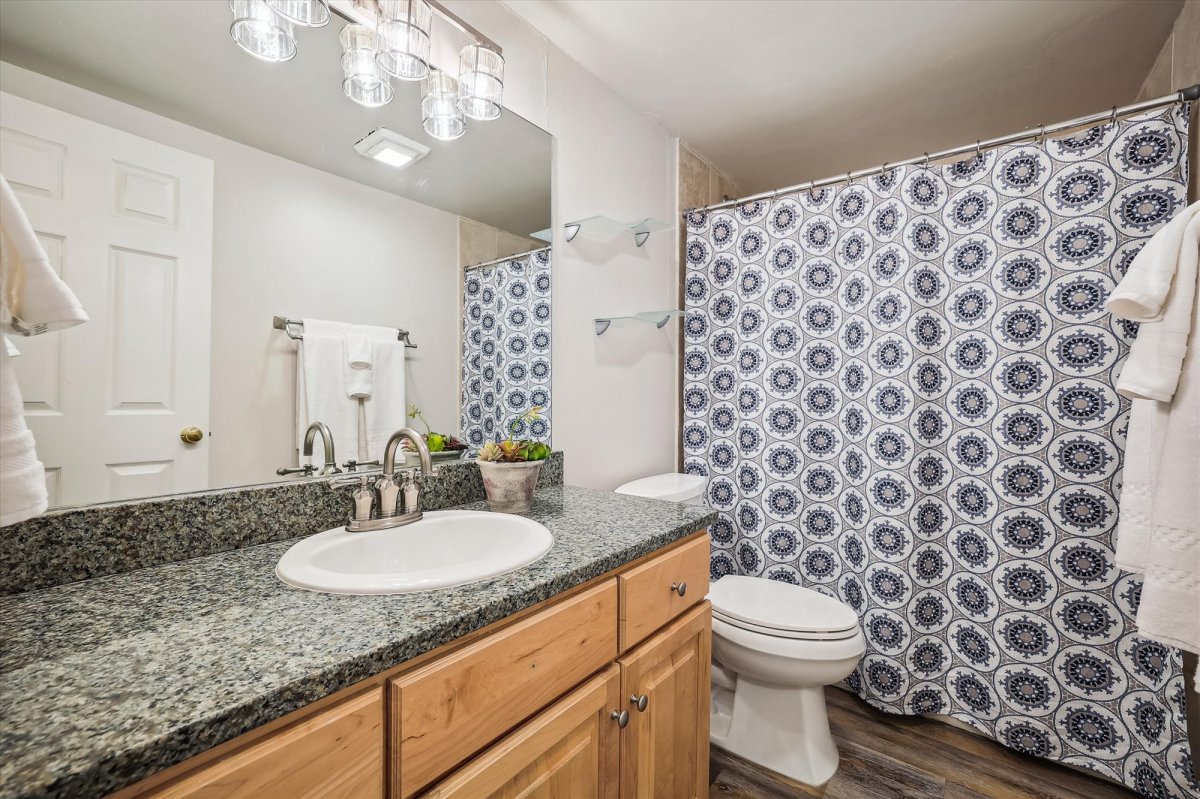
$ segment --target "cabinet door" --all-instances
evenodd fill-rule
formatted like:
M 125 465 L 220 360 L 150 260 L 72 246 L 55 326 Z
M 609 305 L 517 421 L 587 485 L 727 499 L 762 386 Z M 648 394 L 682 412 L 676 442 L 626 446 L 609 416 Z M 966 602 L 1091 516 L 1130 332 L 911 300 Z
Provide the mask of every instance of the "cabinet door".
M 611 666 L 526 723 L 422 796 L 426 799 L 514 799 L 615 799 L 618 795 L 619 727 L 611 714 L 620 707 L 620 674 L 615 664 Z
M 696 799 L 708 796 L 709 731 L 711 672 L 711 606 L 705 601 L 620 660 L 623 704 L 631 713 L 630 723 L 624 731 L 621 749 L 621 799 Z M 645 710 L 637 710 L 637 699 L 645 695 Z

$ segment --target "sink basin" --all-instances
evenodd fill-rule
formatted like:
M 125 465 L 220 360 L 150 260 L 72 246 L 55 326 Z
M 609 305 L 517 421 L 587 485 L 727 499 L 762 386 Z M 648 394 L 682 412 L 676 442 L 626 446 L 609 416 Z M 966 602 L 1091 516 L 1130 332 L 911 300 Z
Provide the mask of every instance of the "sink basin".
M 293 545 L 277 563 L 276 576 L 289 585 L 314 591 L 351 594 L 393 594 L 415 592 L 466 584 L 518 569 L 540 559 L 551 547 L 554 539 L 544 525 L 521 516 L 491 512 L 450 510 L 427 512 L 420 521 L 401 527 L 376 531 L 351 533 L 342 527 L 316 534 Z

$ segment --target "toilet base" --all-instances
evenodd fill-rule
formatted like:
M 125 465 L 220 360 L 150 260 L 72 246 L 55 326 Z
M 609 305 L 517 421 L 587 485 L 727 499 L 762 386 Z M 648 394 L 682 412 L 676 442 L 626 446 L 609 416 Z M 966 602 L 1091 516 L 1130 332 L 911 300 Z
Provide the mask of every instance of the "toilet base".
M 805 785 L 818 786 L 828 781 L 837 770 L 839 758 L 829 727 L 823 687 L 784 687 L 759 684 L 738 674 L 735 689 L 713 685 L 710 742 L 718 747 Z

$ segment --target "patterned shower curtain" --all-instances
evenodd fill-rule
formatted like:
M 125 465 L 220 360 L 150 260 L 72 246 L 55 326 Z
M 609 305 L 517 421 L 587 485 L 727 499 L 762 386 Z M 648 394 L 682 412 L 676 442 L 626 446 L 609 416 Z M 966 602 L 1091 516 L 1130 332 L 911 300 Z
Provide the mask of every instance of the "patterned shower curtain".
M 548 248 L 465 273 L 461 375 L 461 438 L 470 448 L 478 448 L 488 441 L 506 438 L 515 419 L 514 437 L 530 438 L 550 444 L 551 364 L 551 256 Z M 533 406 L 543 407 L 542 418 L 527 424 L 517 418 Z
M 707 476 L 707 503 L 722 513 L 712 530 L 712 578 L 737 573 L 798 583 L 838 598 L 858 611 L 867 640 L 867 654 L 846 684 L 873 705 L 888 712 L 949 714 L 1021 752 L 1095 770 L 1150 797 L 1198 797 L 1185 730 L 1185 691 L 1178 651 L 1139 637 L 1134 622 L 1141 581 L 1113 566 L 1113 538 L 1129 404 L 1112 388 L 1137 327 L 1106 314 L 1103 303 L 1145 241 L 1186 203 L 1187 111 L 1177 106 L 1038 144 L 1002 147 L 947 166 L 897 168 L 867 179 L 687 217 L 683 444 L 687 471 Z

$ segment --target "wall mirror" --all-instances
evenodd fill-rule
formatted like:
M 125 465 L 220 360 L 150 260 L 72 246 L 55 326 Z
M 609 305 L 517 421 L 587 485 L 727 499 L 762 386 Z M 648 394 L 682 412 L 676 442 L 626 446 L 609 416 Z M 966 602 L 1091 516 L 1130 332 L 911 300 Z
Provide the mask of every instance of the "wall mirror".
M 430 136 L 422 119 L 437 85 L 392 78 L 367 89 L 392 97 L 379 107 L 366 107 L 349 78 L 361 75 L 362 46 L 337 10 L 325 27 L 287 26 L 295 55 L 276 64 L 243 53 L 230 33 L 236 17 L 259 14 L 264 0 L 108 0 L 6 0 L 0 39 L 0 167 L 48 254 L 91 317 L 87 324 L 39 337 L 6 336 L 30 426 L 46 469 L 52 508 L 310 477 L 311 470 L 277 476 L 280 468 L 301 469 L 310 461 L 300 452 L 308 423 L 322 421 L 332 432 L 338 469 L 358 468 L 380 458 L 388 434 L 406 424 L 476 446 L 501 435 L 532 406 L 545 407 L 544 418 L 517 423 L 520 435 L 550 441 L 550 250 L 534 234 L 550 228 L 551 135 L 507 110 L 488 122 L 466 118 L 464 135 L 449 141 Z M 435 18 L 431 62 L 454 62 L 471 35 Z M 325 462 L 322 436 L 315 435 L 312 465 Z M 251 46 L 288 48 L 287 40 L 259 40 Z

